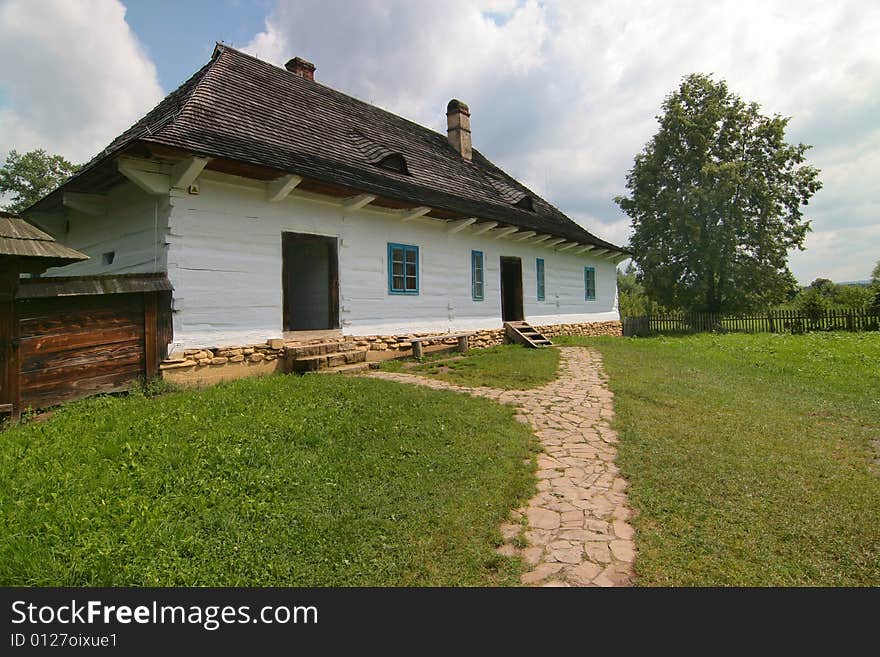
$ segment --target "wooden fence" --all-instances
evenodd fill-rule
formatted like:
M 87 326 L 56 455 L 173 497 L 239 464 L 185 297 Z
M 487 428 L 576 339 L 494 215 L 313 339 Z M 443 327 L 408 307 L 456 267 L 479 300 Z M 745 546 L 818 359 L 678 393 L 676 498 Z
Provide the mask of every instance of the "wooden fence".
M 808 331 L 865 331 L 880 330 L 880 313 L 845 309 L 833 309 L 822 313 L 812 314 L 791 310 L 777 310 L 745 315 L 706 314 L 694 313 L 675 313 L 624 318 L 623 331 L 624 336 L 645 336 L 661 334 L 669 335 L 705 332 L 743 332 L 800 333 Z
M 26 408 L 43 408 L 96 393 L 123 390 L 135 380 L 154 376 L 171 340 L 170 286 L 165 275 L 147 275 L 21 279 L 13 295 L 7 295 L 0 313 L 0 351 L 3 357 L 0 367 L 0 408 L 16 417 Z

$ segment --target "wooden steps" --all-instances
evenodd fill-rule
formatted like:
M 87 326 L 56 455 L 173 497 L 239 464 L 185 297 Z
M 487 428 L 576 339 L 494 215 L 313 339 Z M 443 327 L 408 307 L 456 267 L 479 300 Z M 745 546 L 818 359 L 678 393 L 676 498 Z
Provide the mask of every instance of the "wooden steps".
M 325 371 L 332 372 L 355 371 L 354 366 L 363 366 L 359 369 L 367 369 L 369 365 L 366 361 L 367 349 L 350 342 L 340 340 L 301 345 L 290 345 L 285 348 L 285 354 L 287 361 L 287 371 L 301 373 Z
M 545 348 L 553 345 L 553 343 L 525 321 L 519 321 L 515 322 L 504 322 L 505 334 L 508 339 L 515 343 L 531 348 Z

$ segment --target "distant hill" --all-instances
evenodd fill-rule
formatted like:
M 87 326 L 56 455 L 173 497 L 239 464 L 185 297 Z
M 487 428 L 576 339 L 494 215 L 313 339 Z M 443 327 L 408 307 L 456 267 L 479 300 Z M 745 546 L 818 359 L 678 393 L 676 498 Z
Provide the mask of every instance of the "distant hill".
M 841 285 L 848 285 L 861 286 L 865 287 L 870 286 L 872 280 L 868 279 L 863 280 L 853 281 L 843 281 L 836 284 Z

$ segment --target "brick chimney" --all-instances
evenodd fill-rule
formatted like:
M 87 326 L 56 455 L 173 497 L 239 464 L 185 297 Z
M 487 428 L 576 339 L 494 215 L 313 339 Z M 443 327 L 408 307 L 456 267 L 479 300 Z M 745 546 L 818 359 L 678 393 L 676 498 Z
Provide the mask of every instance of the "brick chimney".
M 447 104 L 447 134 L 449 142 L 461 156 L 465 161 L 472 161 L 472 149 L 470 123 L 470 115 L 468 106 L 464 102 L 454 99 Z
M 314 81 L 314 73 L 316 69 L 315 65 L 299 57 L 294 57 L 285 64 L 285 68 L 293 74 L 308 80 Z

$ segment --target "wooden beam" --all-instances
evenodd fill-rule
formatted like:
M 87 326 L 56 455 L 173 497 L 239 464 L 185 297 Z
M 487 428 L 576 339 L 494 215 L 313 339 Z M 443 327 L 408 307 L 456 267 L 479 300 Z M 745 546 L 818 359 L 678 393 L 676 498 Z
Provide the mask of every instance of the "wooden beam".
M 595 249 L 596 247 L 592 245 L 584 245 L 574 251 L 575 254 L 581 254 L 588 251 Z
M 372 194 L 359 194 L 345 199 L 343 203 L 343 207 L 349 210 L 354 210 L 361 209 L 375 200 L 376 200 L 377 196 Z
M 185 159 L 173 166 L 170 173 L 170 179 L 171 187 L 181 189 L 187 189 L 198 177 L 209 161 L 209 158 L 193 156 Z
M 107 202 L 106 197 L 96 194 L 63 192 L 62 203 L 64 206 L 85 214 L 96 216 L 100 216 L 106 214 L 106 208 Z
M 527 231 L 518 236 L 513 240 L 516 242 L 521 242 L 529 239 L 533 237 L 537 234 L 535 231 Z
M 557 245 L 565 241 L 565 238 L 556 238 L 546 242 L 544 245 L 550 247 L 556 246 Z
M 149 292 L 143 294 L 144 310 L 144 333 L 145 359 L 145 378 L 148 380 L 152 379 L 159 374 L 159 361 L 157 333 L 158 335 L 157 292 Z
M 298 186 L 302 182 L 303 177 L 293 174 L 288 174 L 268 183 L 267 188 L 267 200 L 270 202 L 279 202 L 288 196 L 292 190 Z
M 408 222 L 427 214 L 431 211 L 431 208 L 426 206 L 419 206 L 419 207 L 397 211 L 402 222 Z
M 578 243 L 576 242 L 570 242 L 563 244 L 556 250 L 559 252 L 563 252 L 573 248 L 574 247 L 578 245 Z
M 600 256 L 604 254 L 609 252 L 609 249 L 597 249 L 590 255 Z
M 448 224 L 449 228 L 448 231 L 451 235 L 459 232 L 477 221 L 477 219 L 473 217 L 451 222 Z
M 117 162 L 117 167 L 119 172 L 138 187 L 148 194 L 153 195 L 167 195 L 171 188 L 169 175 L 147 170 L 138 166 L 137 162 L 124 158 L 120 158 Z
M 547 234 L 543 234 L 538 236 L 535 240 L 531 241 L 530 244 L 538 244 L 544 242 L 552 237 L 552 235 Z
M 494 239 L 496 240 L 501 239 L 519 231 L 518 227 L 506 227 L 501 229 L 500 229 L 494 233 Z
M 484 234 L 489 231 L 498 226 L 498 222 L 490 222 L 492 221 L 483 223 L 477 225 L 476 230 L 471 234 L 475 236 Z

